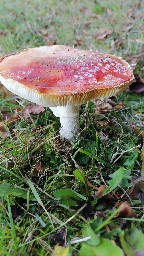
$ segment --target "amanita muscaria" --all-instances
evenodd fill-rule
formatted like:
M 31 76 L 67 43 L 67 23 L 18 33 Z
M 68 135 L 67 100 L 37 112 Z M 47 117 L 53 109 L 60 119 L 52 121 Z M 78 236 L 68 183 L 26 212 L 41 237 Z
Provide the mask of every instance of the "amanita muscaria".
M 128 63 L 121 59 L 108 54 L 95 52 L 86 50 L 82 50 L 70 47 L 59 45 L 55 45 L 53 46 L 43 46 L 35 48 L 31 48 L 18 53 L 2 57 L 0 60 L 0 81 L 8 90 L 21 97 L 30 101 L 51 109 L 55 116 L 60 117 L 61 128 L 60 133 L 61 138 L 65 138 L 73 142 L 77 137 L 79 133 L 79 106 L 83 103 L 95 99 L 101 99 L 106 98 L 121 92 L 128 87 L 133 80 L 133 73 Z

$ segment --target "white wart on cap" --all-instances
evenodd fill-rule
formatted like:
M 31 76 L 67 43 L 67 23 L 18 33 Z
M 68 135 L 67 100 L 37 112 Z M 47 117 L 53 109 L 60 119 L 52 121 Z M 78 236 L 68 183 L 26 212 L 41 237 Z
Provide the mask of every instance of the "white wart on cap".
M 79 105 L 89 100 L 105 98 L 109 97 L 126 89 L 133 80 L 133 73 L 128 63 L 117 57 L 107 54 L 90 51 L 86 51 L 65 46 L 56 45 L 54 46 L 45 46 L 28 49 L 16 54 L 6 56 L 0 59 L 0 80 L 7 89 L 19 96 L 26 99 L 43 106 L 50 107 L 56 116 L 59 116 L 62 127 L 60 132 L 61 136 L 70 140 L 74 140 L 79 130 L 79 115 L 78 113 Z

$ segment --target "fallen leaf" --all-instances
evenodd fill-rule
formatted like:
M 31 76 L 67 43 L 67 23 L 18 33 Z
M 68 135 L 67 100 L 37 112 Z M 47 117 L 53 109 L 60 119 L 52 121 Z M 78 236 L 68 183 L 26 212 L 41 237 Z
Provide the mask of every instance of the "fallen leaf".
M 112 17 L 113 19 L 113 11 L 112 10 L 108 8 L 106 11 L 109 18 L 111 18 Z
M 131 207 L 129 203 L 130 202 L 124 201 L 126 202 L 123 202 L 119 205 L 118 210 L 119 211 L 116 217 L 122 218 L 125 217 L 130 217 L 134 216 L 134 212 Z
M 5 30 L 0 30 L 0 36 L 6 36 L 8 32 L 6 30 L 4 31 Z
M 33 171 L 39 173 L 37 174 L 43 175 L 44 173 L 44 166 L 43 166 L 41 161 L 39 160 L 37 160 L 33 167 Z
M 134 21 L 130 22 L 126 24 L 124 23 L 122 28 L 122 32 L 129 32 L 132 28 L 134 24 Z
M 99 29 L 95 36 L 95 39 L 99 40 L 103 40 L 105 38 L 110 35 L 112 35 L 113 31 L 109 29 Z
M 94 190 L 98 190 L 98 187 L 92 184 L 91 182 L 87 181 L 87 186 L 88 186 L 94 189 Z
M 125 108 L 124 107 L 124 102 L 120 102 L 114 106 L 113 109 L 117 110 Z
M 57 245 L 56 245 L 54 249 L 53 256 L 67 256 L 69 251 L 69 247 L 67 246 L 68 247 L 64 247 Z
M 102 204 L 100 203 L 108 205 L 113 205 L 113 203 L 117 200 L 114 194 L 113 192 L 113 194 L 109 193 L 105 195 L 103 195 L 107 187 L 106 185 L 101 185 L 98 189 L 98 190 L 96 194 L 97 198 L 99 199 L 99 203 Z
M 103 126 L 101 127 L 105 126 L 105 127 L 109 124 L 107 120 L 105 118 L 104 120 L 98 121 L 98 125 Z
M 81 46 L 83 44 L 82 40 L 78 39 L 75 39 L 76 43 L 75 42 L 75 46 Z
M 120 101 L 119 103 L 114 102 L 110 97 L 109 99 L 99 100 L 93 101 L 95 105 L 95 113 L 96 115 L 100 115 L 106 113 L 110 111 L 122 109 L 124 108 L 124 102 Z
M 120 38 L 116 38 L 112 39 L 111 43 L 111 47 L 114 48 L 120 48 L 121 47 L 122 49 L 123 45 L 124 47 L 125 37 L 118 37 Z
M 144 54 L 143 51 L 135 55 L 127 55 L 123 57 L 131 64 L 131 65 L 135 67 L 137 63 L 139 60 L 139 59 L 143 58 Z
M 24 117 L 25 119 L 31 116 L 29 115 L 31 114 L 38 115 L 44 112 L 45 110 L 46 109 L 42 106 L 35 104 L 31 104 L 33 105 L 29 105 L 25 107 L 23 113 L 24 113 Z
M 0 137 L 2 138 L 6 138 L 8 135 L 8 130 L 5 124 L 3 123 L 5 122 L 0 122 Z
M 103 193 L 107 186 L 105 185 L 101 185 L 98 189 L 97 193 L 97 197 L 100 198 L 103 196 Z
M 144 177 L 140 176 L 141 177 L 132 177 L 132 186 L 128 193 L 132 200 L 134 200 L 139 199 L 142 203 L 143 205 L 144 203 L 144 183 L 143 181 Z
M 3 98 L 9 98 L 7 97 L 11 98 L 9 97 L 14 97 L 11 92 L 6 89 L 6 87 L 4 87 L 0 82 L 0 94 L 1 94 Z

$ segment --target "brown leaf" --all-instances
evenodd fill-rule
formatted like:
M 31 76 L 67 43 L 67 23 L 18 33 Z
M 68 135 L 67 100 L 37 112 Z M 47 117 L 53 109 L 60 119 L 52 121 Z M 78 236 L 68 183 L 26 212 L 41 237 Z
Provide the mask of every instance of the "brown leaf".
M 127 13 L 127 17 L 132 18 L 134 18 L 134 13 L 135 9 L 134 8 L 130 8 Z
M 101 198 L 105 201 L 107 202 L 111 202 L 112 205 L 114 203 L 116 199 L 115 196 L 109 193 L 103 196 L 103 193 L 107 186 L 105 185 L 101 185 L 98 189 L 97 194 L 96 194 L 99 199 Z
M 134 216 L 134 212 L 131 207 L 129 203 L 126 201 L 124 202 L 123 202 L 119 205 L 118 209 L 119 211 L 116 217 L 120 217 L 121 218 L 126 217 L 130 217 Z
M 6 138 L 8 135 L 8 130 L 5 124 L 3 123 L 5 122 L 0 122 L 0 137 L 2 138 Z
M 109 18 L 112 17 L 113 19 L 113 11 L 112 10 L 108 8 L 106 11 Z
M 132 180 L 132 186 L 129 192 L 129 194 L 132 200 L 134 200 L 139 199 L 142 203 L 143 205 L 144 203 L 144 182 L 142 181 L 143 177 L 141 176 L 139 177 L 135 177 L 137 178 L 133 177 Z
M 0 36 L 6 36 L 8 32 L 6 31 L 0 30 Z
M 75 46 L 81 46 L 83 42 L 81 42 L 83 41 L 79 39 L 75 39 L 76 43 Z
M 40 160 L 36 162 L 34 168 L 36 171 L 42 174 L 44 174 L 44 168 L 41 161 Z
M 97 187 L 91 183 L 92 182 L 87 181 L 87 186 L 88 186 L 95 190 L 98 190 L 98 187 Z
M 109 29 L 99 29 L 95 36 L 95 39 L 100 40 L 102 40 L 113 33 L 113 31 Z
M 134 24 L 134 21 L 130 22 L 126 24 L 124 23 L 123 25 L 122 32 L 129 32 L 132 28 Z
M 125 108 L 124 107 L 124 102 L 120 102 L 114 106 L 113 109 L 117 110 Z
M 143 58 L 144 54 L 143 51 L 135 55 L 129 55 L 125 56 L 126 60 L 131 64 L 135 66 L 136 64 L 139 60 L 139 59 Z
M 101 115 L 101 114 L 109 112 L 109 111 L 123 109 L 124 107 L 124 103 L 122 101 L 118 103 L 117 103 L 110 99 L 106 99 L 102 101 L 94 101 L 96 107 L 95 110 L 95 114 L 97 115 Z
M 134 134 L 138 135 L 139 137 L 141 135 L 142 131 L 140 127 L 135 127 L 133 130 Z
M 116 48 L 124 47 L 123 46 L 125 41 L 125 37 L 120 37 L 118 38 L 114 38 L 111 42 L 111 47 Z
M 6 89 L 6 87 L 4 87 L 0 82 L 0 94 L 1 94 L 3 98 L 12 97 L 13 95 L 11 92 Z
M 107 186 L 105 185 L 101 185 L 98 189 L 97 193 L 97 197 L 100 198 L 103 196 L 103 193 Z
M 24 108 L 24 113 L 23 111 L 24 115 L 24 118 L 26 118 L 30 117 L 30 114 L 38 115 L 44 112 L 45 110 L 46 109 L 42 106 L 35 104 L 31 104 L 33 105 L 29 105 Z
M 98 125 L 103 126 L 101 127 L 106 126 L 104 127 L 108 126 L 109 122 L 108 123 L 107 119 L 102 119 L 104 120 L 98 121 Z

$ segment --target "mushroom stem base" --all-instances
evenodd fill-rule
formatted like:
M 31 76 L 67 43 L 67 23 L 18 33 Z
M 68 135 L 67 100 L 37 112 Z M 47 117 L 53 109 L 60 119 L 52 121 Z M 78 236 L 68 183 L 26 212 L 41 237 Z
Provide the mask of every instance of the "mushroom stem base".
M 61 127 L 60 132 L 60 136 L 63 140 L 65 138 L 69 140 L 69 141 L 73 141 L 73 142 L 79 139 L 80 128 L 79 123 L 79 107 L 77 106 L 59 106 L 57 107 L 50 107 L 51 110 L 55 116 L 60 118 Z

